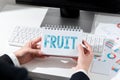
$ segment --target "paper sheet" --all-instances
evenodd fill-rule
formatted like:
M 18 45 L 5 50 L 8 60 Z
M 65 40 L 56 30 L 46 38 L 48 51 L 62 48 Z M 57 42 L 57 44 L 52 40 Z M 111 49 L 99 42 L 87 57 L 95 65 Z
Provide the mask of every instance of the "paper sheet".
M 92 67 L 91 72 L 104 75 L 109 75 L 110 74 L 111 64 L 106 62 L 98 61 L 94 61 L 92 65 Z
M 120 40 L 120 25 L 118 24 L 113 24 L 103 23 L 99 23 L 99 24 L 96 29 L 95 32 L 95 34 L 100 34 L 104 35 L 108 38 L 113 39 L 117 41 L 118 40 Z
M 100 23 L 97 27 L 95 31 L 95 34 L 101 34 L 105 36 L 107 37 L 105 38 L 107 38 L 105 42 L 105 46 L 103 54 L 100 60 L 96 60 L 93 64 L 93 66 L 91 70 L 91 72 L 92 72 L 105 75 L 109 75 L 110 78 L 114 77 L 117 73 L 120 77 L 120 71 L 119 73 L 120 67 L 120 24 L 112 24 L 104 23 Z M 118 78 L 113 78 L 115 79 L 111 79 L 114 80 L 118 80 Z

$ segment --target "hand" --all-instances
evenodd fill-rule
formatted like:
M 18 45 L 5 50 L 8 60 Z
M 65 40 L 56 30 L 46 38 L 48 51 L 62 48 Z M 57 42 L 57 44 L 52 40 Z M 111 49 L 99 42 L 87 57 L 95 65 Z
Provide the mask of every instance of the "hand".
M 13 53 L 15 54 L 15 55 L 18 59 L 21 65 L 22 64 L 27 63 L 28 62 L 35 58 L 40 57 L 44 57 L 40 49 L 41 48 L 39 44 L 38 46 L 37 43 L 41 41 L 41 37 L 37 38 L 25 44 L 25 46 L 24 46 L 20 49 Z
M 91 46 L 85 41 L 82 42 L 85 47 L 81 47 L 83 46 L 81 45 L 78 46 L 78 50 L 79 54 L 77 62 L 76 70 L 83 69 L 87 71 L 88 71 L 88 70 L 93 58 L 93 54 Z

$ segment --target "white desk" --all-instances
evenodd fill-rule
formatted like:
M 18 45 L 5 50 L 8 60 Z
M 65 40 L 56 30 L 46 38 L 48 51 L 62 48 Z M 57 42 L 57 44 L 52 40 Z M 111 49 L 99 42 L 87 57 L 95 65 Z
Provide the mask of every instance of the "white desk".
M 47 12 L 47 9 L 44 8 L 44 10 L 40 8 L 24 7 L 14 5 L 14 6 L 7 5 L 0 14 L 0 46 L 0 52 L 3 53 L 11 53 L 19 48 L 15 47 L 13 47 L 8 45 L 8 40 L 10 35 L 12 31 L 15 26 L 26 26 L 38 27 L 40 26 L 42 21 L 44 17 L 46 12 Z M 39 80 L 40 77 L 43 80 L 49 79 L 52 80 L 69 80 L 69 79 L 74 72 L 75 71 L 71 68 L 74 66 L 75 66 L 75 62 L 71 59 L 61 58 L 53 58 L 49 57 L 51 58 L 41 59 L 35 59 L 32 61 L 22 66 L 26 67 L 30 73 L 30 75 L 38 80 Z M 92 73 L 89 72 L 89 77 L 90 75 L 91 80 L 108 80 L 110 79 L 106 76 Z

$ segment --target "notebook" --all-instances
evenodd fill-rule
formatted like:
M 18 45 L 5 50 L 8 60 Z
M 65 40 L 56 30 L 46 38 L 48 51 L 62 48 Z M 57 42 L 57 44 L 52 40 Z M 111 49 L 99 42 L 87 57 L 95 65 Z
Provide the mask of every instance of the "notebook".
M 52 28 L 48 27 L 49 28 L 45 27 L 47 28 L 42 28 L 42 46 L 41 50 L 44 54 L 48 55 L 59 56 L 74 57 L 79 55 L 78 54 L 77 48 L 78 44 L 81 44 L 82 40 L 82 30 L 80 29 L 75 29 L 69 28 L 71 29 L 67 28 L 59 28 L 55 27 L 57 28 L 53 27 L 55 28 L 51 27 Z

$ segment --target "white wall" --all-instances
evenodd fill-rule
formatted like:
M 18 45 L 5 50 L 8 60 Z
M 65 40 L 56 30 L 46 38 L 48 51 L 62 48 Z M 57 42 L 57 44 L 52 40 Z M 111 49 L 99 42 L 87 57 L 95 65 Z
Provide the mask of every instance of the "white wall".
M 0 0 L 0 9 L 6 5 L 9 4 L 15 4 L 15 0 Z

